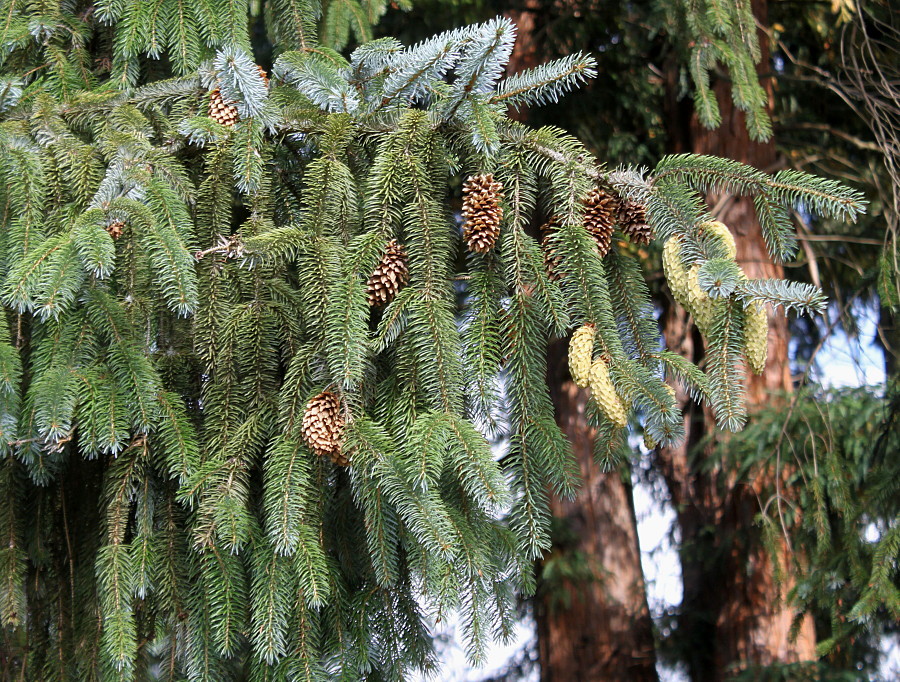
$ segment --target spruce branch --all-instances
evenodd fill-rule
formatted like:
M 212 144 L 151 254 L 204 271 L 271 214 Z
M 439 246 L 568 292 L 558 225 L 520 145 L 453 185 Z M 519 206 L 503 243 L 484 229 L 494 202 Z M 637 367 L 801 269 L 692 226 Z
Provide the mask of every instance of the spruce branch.
M 490 98 L 490 103 L 501 103 L 515 107 L 542 105 L 548 102 L 556 102 L 564 95 L 583 84 L 589 79 L 596 77 L 596 61 L 591 57 L 578 52 L 561 59 L 530 69 L 520 72 L 501 81 L 497 86 L 495 93 Z
M 779 280 L 747 280 L 738 284 L 735 290 L 736 295 L 746 304 L 752 301 L 770 303 L 774 306 L 782 306 L 786 311 L 795 310 L 800 314 L 813 315 L 822 313 L 827 305 L 827 300 L 819 288 L 809 284 Z
M 742 307 L 733 299 L 727 299 L 724 303 L 716 308 L 709 334 L 707 368 L 712 406 L 718 423 L 730 431 L 739 431 L 746 421 L 746 411 L 744 399 L 741 352 L 742 346 L 744 317 Z
M 731 259 L 717 258 L 704 262 L 697 272 L 697 280 L 700 287 L 714 299 L 720 299 L 729 297 L 739 285 L 743 277 L 743 273 L 737 264 Z

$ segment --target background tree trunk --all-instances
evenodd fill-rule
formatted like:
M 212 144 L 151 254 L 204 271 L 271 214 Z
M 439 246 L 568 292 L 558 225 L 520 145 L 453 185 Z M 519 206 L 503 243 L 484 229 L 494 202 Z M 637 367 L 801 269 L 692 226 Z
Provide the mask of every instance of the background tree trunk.
M 816 659 L 812 618 L 803 619 L 796 642 L 788 641 L 793 613 L 779 601 L 772 561 L 764 550 L 754 519 L 774 481 L 773 472 L 757 471 L 748 482 L 736 482 L 731 471 L 708 461 L 696 451 L 699 441 L 715 429 L 712 415 L 678 396 L 686 407 L 685 424 L 688 435 L 683 446 L 660 449 L 658 459 L 670 490 L 682 536 L 680 552 L 683 574 L 684 594 L 678 630 L 693 681 L 720 680 L 736 667 Z M 743 113 L 733 106 L 729 84 L 720 79 L 715 88 L 723 120 L 716 130 L 703 129 L 687 101 L 675 102 L 677 84 L 674 71 L 670 83 L 670 138 L 673 152 L 690 152 L 728 157 L 771 172 L 776 166 L 775 142 L 755 143 L 749 139 Z M 716 217 L 729 226 L 737 241 L 737 259 L 749 278 L 783 277 L 783 268 L 770 261 L 751 200 L 712 194 L 706 198 Z M 769 308 L 768 364 L 762 376 L 749 375 L 746 385 L 749 410 L 772 400 L 773 392 L 791 390 L 787 322 L 782 312 L 775 316 Z M 704 355 L 703 343 L 683 309 L 670 300 L 663 316 L 664 331 L 669 348 L 699 363 Z M 766 9 L 764 0 L 753 2 L 755 15 L 765 23 Z M 770 69 L 764 36 L 760 36 L 763 50 L 760 73 Z M 783 596 L 792 585 L 788 582 L 779 590 Z M 764 82 L 771 97 L 771 80 Z
M 552 351 L 550 384 L 559 424 L 572 444 L 580 467 L 583 482 L 576 498 L 570 501 L 554 499 L 552 505 L 559 527 L 552 551 L 544 561 L 545 566 L 552 562 L 575 569 L 577 574 L 573 579 L 543 581 L 535 607 L 542 681 L 547 682 L 571 682 L 577 680 L 625 680 L 640 682 L 657 680 L 654 641 L 641 564 L 630 483 L 621 471 L 602 473 L 592 459 L 594 434 L 585 417 L 587 392 L 578 388 L 568 376 L 565 342 L 559 342 Z
M 558 423 L 573 446 L 583 481 L 575 500 L 551 500 L 557 529 L 553 551 L 541 564 L 555 561 L 587 569 L 575 579 L 544 581 L 539 577 L 539 595 L 534 604 L 542 682 L 571 682 L 577 680 L 628 680 L 636 682 L 657 681 L 655 647 L 641 564 L 630 480 L 620 471 L 602 473 L 593 460 L 594 433 L 585 416 L 587 393 L 572 382 L 567 369 L 567 344 L 559 341 L 551 351 L 549 378 Z M 511 74 L 547 60 L 535 35 L 541 25 L 541 0 L 526 0 L 516 9 L 505 12 L 517 25 L 518 38 L 507 69 Z M 513 115 L 522 120 L 528 119 L 527 108 Z

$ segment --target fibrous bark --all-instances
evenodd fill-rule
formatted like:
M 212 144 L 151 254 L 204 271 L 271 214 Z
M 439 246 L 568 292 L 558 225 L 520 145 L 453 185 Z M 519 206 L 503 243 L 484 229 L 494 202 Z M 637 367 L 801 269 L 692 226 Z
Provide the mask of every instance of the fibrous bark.
M 543 582 L 535 610 L 542 682 L 568 682 L 576 680 L 626 680 L 641 682 L 657 680 L 652 624 L 647 603 L 630 484 L 620 471 L 602 472 L 592 458 L 594 433 L 585 416 L 587 391 L 578 388 L 568 375 L 563 346 L 551 358 L 551 385 L 558 423 L 572 444 L 581 472 L 582 484 L 574 500 L 553 499 L 552 506 L 555 518 L 564 527 L 546 561 L 579 562 L 589 570 L 574 580 Z
M 680 446 L 659 449 L 657 460 L 669 486 L 682 538 L 680 550 L 684 589 L 678 630 L 693 681 L 722 680 L 734 670 L 748 666 L 815 659 L 815 639 L 811 618 L 802 620 L 796 640 L 788 636 L 794 614 L 782 599 L 791 586 L 790 578 L 778 589 L 772 557 L 764 550 L 755 518 L 769 498 L 777 476 L 785 473 L 758 469 L 745 480 L 737 481 L 732 469 L 710 461 L 711 448 L 700 446 L 702 439 L 715 429 L 711 414 L 678 395 L 685 408 L 686 441 Z M 702 128 L 693 112 L 682 103 L 674 103 L 675 83 L 670 81 L 670 138 L 673 152 L 693 152 L 731 158 L 768 171 L 777 167 L 775 142 L 755 143 L 748 136 L 743 113 L 734 107 L 728 82 L 720 81 L 715 86 L 723 123 L 713 131 Z M 706 197 L 714 215 L 731 229 L 737 242 L 737 260 L 749 278 L 783 277 L 783 267 L 770 261 L 751 200 L 712 193 Z M 786 318 L 769 310 L 768 363 L 762 376 L 747 376 L 748 409 L 770 403 L 775 394 L 791 390 Z M 704 356 L 703 342 L 684 311 L 671 300 L 662 317 L 668 348 L 700 363 Z M 761 21 L 765 21 L 765 1 L 754 2 L 754 12 Z M 769 69 L 764 38 L 760 70 Z

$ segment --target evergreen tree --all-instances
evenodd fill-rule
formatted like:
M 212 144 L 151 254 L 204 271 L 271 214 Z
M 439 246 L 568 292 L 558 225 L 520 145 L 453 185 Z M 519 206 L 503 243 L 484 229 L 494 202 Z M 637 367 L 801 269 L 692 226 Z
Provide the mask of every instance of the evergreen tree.
M 677 442 L 683 423 L 666 381 L 676 381 L 708 403 L 722 426 L 735 431 L 744 424 L 742 354 L 754 363 L 753 313 L 762 302 L 812 314 L 824 303 L 815 287 L 743 277 L 726 231 L 713 222 L 698 194 L 714 186 L 754 197 L 772 258 L 789 259 L 795 250 L 785 207 L 801 201 L 819 214 L 851 220 L 864 208 L 857 194 L 835 183 L 788 170 L 771 176 L 728 160 L 694 156 L 665 157 L 654 169 L 604 167 L 578 141 L 551 127 L 534 129 L 509 119 L 509 109 L 556 100 L 594 75 L 594 61 L 581 53 L 503 78 L 515 28 L 502 18 L 444 33 L 408 47 L 389 37 L 362 43 L 347 58 L 316 40 L 318 3 L 279 1 L 257 4 L 162 0 L 146 3 L 3 3 L 0 127 L 2 301 L 5 321 L 0 330 L 0 484 L 3 490 L 0 609 L 4 676 L 28 679 L 400 679 L 409 669 L 434 667 L 426 620 L 461 610 L 470 659 L 480 661 L 487 641 L 510 633 L 514 588 L 533 591 L 532 565 L 549 544 L 548 493 L 569 494 L 577 484 L 568 444 L 556 424 L 546 382 L 548 342 L 578 329 L 569 357 L 574 379 L 591 388 L 597 457 L 609 462 L 629 418 L 639 418 L 655 442 Z M 635 217 L 645 215 L 656 240 L 669 245 L 668 282 L 705 315 L 710 358 L 703 369 L 663 349 L 640 266 L 624 237 L 643 238 Z M 326 35 L 337 45 L 362 38 L 385 4 L 344 2 L 327 5 Z M 267 74 L 251 54 L 251 25 L 265 27 L 277 58 Z M 542 247 L 531 226 L 550 220 L 554 226 Z M 462 177 L 464 222 L 451 208 Z M 487 437 L 502 441 L 506 452 L 496 460 Z

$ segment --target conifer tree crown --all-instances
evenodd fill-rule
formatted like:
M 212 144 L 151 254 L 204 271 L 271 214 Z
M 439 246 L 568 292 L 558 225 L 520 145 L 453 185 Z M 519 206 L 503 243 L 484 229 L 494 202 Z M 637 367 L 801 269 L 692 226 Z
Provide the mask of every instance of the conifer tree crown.
M 165 679 L 228 680 L 248 671 L 253 680 L 400 679 L 409 669 L 434 666 L 426 622 L 460 608 L 470 657 L 478 663 L 490 638 L 511 635 L 515 589 L 534 590 L 531 564 L 549 545 L 549 492 L 568 496 L 578 483 L 572 453 L 555 420 L 546 381 L 547 343 L 589 323 L 594 330 L 586 364 L 604 403 L 593 411 L 597 456 L 608 464 L 624 433 L 625 408 L 657 443 L 677 441 L 683 421 L 665 381 L 678 381 L 711 406 L 724 428 L 737 429 L 744 423 L 742 356 L 748 306 L 770 303 L 810 314 L 824 303 L 813 287 L 743 278 L 722 241 L 699 227 L 712 220 L 698 193 L 714 187 L 753 196 L 773 259 L 788 259 L 795 251 L 786 207 L 801 201 L 815 212 L 852 219 L 863 208 L 858 195 L 839 185 L 790 170 L 772 177 L 732 161 L 699 156 L 669 156 L 652 169 L 605 169 L 579 142 L 556 128 L 530 128 L 507 117 L 508 108 L 556 100 L 594 75 L 594 60 L 579 54 L 504 78 L 515 28 L 503 18 L 441 34 L 410 47 L 388 38 L 363 43 L 347 58 L 316 42 L 314 2 L 266 2 L 277 58 L 266 79 L 250 53 L 244 3 L 162 0 L 158 3 L 103 2 L 87 13 L 63 3 L 47 12 L 6 4 L 0 96 L 0 172 L 2 176 L 0 375 L 0 489 L 7 504 L 0 515 L 0 606 L 5 646 L 28 679 L 133 680 L 159 665 Z M 585 199 L 600 190 L 644 212 L 656 241 L 678 240 L 678 266 L 715 305 L 708 327 L 709 363 L 702 369 L 663 349 L 641 268 L 617 232 L 603 256 L 585 225 Z M 452 197 L 461 179 L 490 175 L 503 189 L 484 224 L 500 228 L 490 249 L 466 251 Z M 384 307 L 368 305 L 367 285 L 393 239 L 405 246 L 403 283 Z M 536 226 L 552 218 L 553 278 L 548 276 Z M 225 125 L 209 115 L 212 92 L 235 111 Z M 504 446 L 497 460 L 488 438 Z

